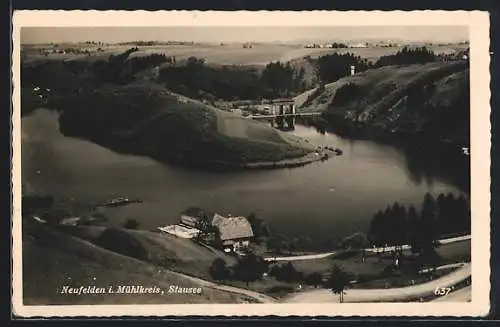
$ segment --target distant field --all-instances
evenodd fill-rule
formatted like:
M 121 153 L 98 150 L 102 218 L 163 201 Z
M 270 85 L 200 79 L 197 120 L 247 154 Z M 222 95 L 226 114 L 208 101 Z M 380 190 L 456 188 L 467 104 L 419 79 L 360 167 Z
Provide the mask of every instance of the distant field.
M 337 52 L 342 53 L 349 52 L 375 62 L 381 56 L 397 52 L 400 48 L 396 47 L 386 48 L 377 47 L 365 48 L 335 49 L 309 48 L 305 48 L 295 45 L 262 44 L 254 45 L 253 48 L 244 48 L 240 45 L 233 44 L 224 46 L 216 45 L 199 45 L 143 46 L 139 47 L 140 51 L 132 54 L 132 56 L 141 56 L 153 53 L 164 53 L 167 55 L 175 56 L 177 60 L 182 60 L 192 56 L 203 58 L 210 64 L 241 65 L 264 65 L 273 61 L 280 61 L 284 62 L 302 58 L 309 55 L 314 58 L 320 56 Z M 125 46 L 109 46 L 103 47 L 104 52 L 95 53 L 90 56 L 86 55 L 64 54 L 51 54 L 46 57 L 38 54 L 30 54 L 28 59 L 72 59 L 81 58 L 87 60 L 95 60 L 107 58 L 111 54 L 115 54 L 123 52 L 133 46 L 127 45 Z M 441 46 L 429 46 L 437 53 L 448 53 L 456 51 L 458 49 L 464 49 L 468 45 L 460 45 Z
M 132 54 L 132 57 L 137 56 L 142 56 L 154 53 L 163 53 L 167 55 L 175 56 L 177 61 L 183 60 L 193 56 L 200 58 L 204 58 L 208 64 L 243 65 L 264 65 L 272 61 L 285 60 L 285 61 L 322 51 L 323 49 L 304 49 L 297 46 L 277 45 L 256 45 L 252 48 L 245 49 L 240 45 L 228 45 L 224 46 L 214 45 L 197 45 L 193 46 L 185 45 L 174 45 L 170 46 L 145 46 L 139 47 L 139 51 Z M 105 58 L 111 54 L 116 54 L 121 53 L 133 46 L 128 45 L 126 46 L 111 46 L 103 47 L 104 52 L 96 53 L 89 56 L 85 55 L 63 54 L 51 54 L 47 56 L 35 54 L 29 56 L 30 59 L 42 58 L 49 59 L 62 59 L 81 58 L 85 60 L 96 60 L 100 58 Z

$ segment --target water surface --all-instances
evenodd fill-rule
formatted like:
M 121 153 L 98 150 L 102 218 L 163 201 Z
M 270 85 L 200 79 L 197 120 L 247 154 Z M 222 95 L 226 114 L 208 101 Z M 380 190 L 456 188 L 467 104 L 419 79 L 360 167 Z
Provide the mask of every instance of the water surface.
M 326 240 L 337 241 L 342 237 L 357 231 L 366 231 L 374 212 L 397 200 L 404 205 L 413 204 L 419 206 L 425 193 L 451 192 L 458 194 L 459 190 L 432 173 L 416 171 L 402 151 L 395 147 L 369 141 L 345 139 L 331 133 L 320 134 L 315 128 L 297 125 L 294 133 L 319 145 L 331 145 L 343 149 L 343 155 L 302 167 L 289 169 L 220 173 L 189 170 L 160 163 L 146 157 L 119 154 L 90 142 L 61 135 L 58 128 L 57 114 L 48 110 L 40 109 L 22 119 L 22 166 L 23 182 L 31 191 L 49 193 L 58 198 L 73 198 L 78 202 L 94 204 L 119 196 L 142 199 L 143 203 L 107 210 L 108 225 L 119 226 L 128 218 L 133 218 L 140 222 L 141 228 L 152 229 L 162 225 L 178 221 L 180 212 L 189 206 L 197 206 L 224 214 L 243 215 L 255 212 L 269 223 L 274 232 L 292 237 L 302 235 L 310 237 L 319 244 Z

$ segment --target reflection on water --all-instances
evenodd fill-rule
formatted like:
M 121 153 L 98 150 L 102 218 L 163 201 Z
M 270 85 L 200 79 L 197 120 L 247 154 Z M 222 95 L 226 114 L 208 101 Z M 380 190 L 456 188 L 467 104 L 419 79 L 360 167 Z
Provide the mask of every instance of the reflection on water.
M 77 201 L 94 204 L 119 196 L 142 199 L 144 203 L 106 210 L 110 225 L 120 225 L 128 218 L 134 218 L 140 222 L 142 228 L 151 229 L 160 225 L 177 221 L 182 210 L 190 206 L 199 206 L 216 212 L 243 215 L 255 212 L 270 223 L 271 227 L 276 233 L 293 236 L 304 235 L 313 236 L 316 241 L 336 240 L 358 230 L 365 231 L 374 212 L 395 201 L 405 204 L 420 204 L 425 193 L 459 192 L 456 188 L 443 180 L 436 171 L 424 169 L 398 148 L 369 141 L 346 139 L 309 126 L 295 125 L 294 133 L 309 140 L 313 144 L 334 146 L 343 150 L 343 155 L 299 168 L 273 170 L 234 172 L 221 174 L 187 169 L 166 165 L 145 157 L 119 154 L 87 141 L 65 137 L 58 132 L 57 114 L 44 110 L 38 110 L 22 120 L 22 166 L 23 182 L 35 191 L 52 194 L 56 197 L 73 198 Z

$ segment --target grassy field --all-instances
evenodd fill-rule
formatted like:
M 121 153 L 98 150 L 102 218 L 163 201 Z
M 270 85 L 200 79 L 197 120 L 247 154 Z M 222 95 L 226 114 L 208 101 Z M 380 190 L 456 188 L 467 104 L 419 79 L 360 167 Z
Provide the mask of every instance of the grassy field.
M 411 80 L 451 65 L 440 62 L 433 63 L 408 65 L 406 66 L 386 66 L 374 69 L 370 69 L 360 73 L 342 78 L 335 82 L 325 85 L 325 90 L 310 102 L 307 101 L 308 97 L 316 91 L 316 89 L 309 90 L 306 92 L 295 97 L 295 104 L 305 110 L 325 111 L 329 108 L 337 90 L 349 83 L 353 83 L 359 86 L 362 90 L 366 90 L 366 99 L 379 99 L 384 95 L 386 95 L 397 88 L 406 86 Z
M 313 260 L 290 261 L 297 270 L 306 274 L 317 272 L 324 274 L 329 272 L 333 265 L 337 265 L 355 278 L 356 276 L 364 278 L 369 277 L 376 278 L 376 280 L 385 279 L 381 277 L 385 268 L 393 262 L 390 255 L 376 255 L 372 254 L 366 255 L 364 262 L 363 262 L 361 253 L 341 254 L 326 258 Z M 469 241 L 464 241 L 440 246 L 436 249 L 439 259 L 436 265 L 443 265 L 460 262 L 470 261 L 471 246 Z M 373 280 L 368 283 L 363 284 L 363 287 L 374 287 L 380 283 L 372 284 Z M 410 250 L 403 253 L 407 256 L 411 255 Z M 280 262 L 276 265 L 281 265 L 287 262 Z M 406 280 L 409 280 L 407 275 Z
M 257 44 L 250 48 L 243 48 L 241 44 L 230 44 L 222 46 L 218 45 L 202 44 L 196 45 L 173 45 L 151 46 L 140 46 L 138 51 L 131 56 L 141 56 L 153 53 L 164 53 L 167 55 L 175 56 L 177 60 L 183 60 L 193 56 L 200 58 L 204 58 L 208 64 L 235 65 L 264 65 L 273 61 L 280 61 L 284 62 L 303 58 L 308 55 L 314 58 L 328 54 L 349 52 L 361 57 L 370 60 L 375 61 L 381 56 L 395 53 L 403 47 L 377 47 L 359 48 L 339 49 L 317 48 L 305 48 L 299 45 L 263 44 Z M 30 60 L 43 58 L 48 59 L 73 59 L 80 58 L 84 60 L 92 60 L 105 59 L 111 54 L 123 53 L 133 45 L 111 45 L 101 47 L 104 51 L 90 56 L 86 55 L 62 54 L 51 54 L 47 57 L 32 52 L 33 46 L 27 48 Z M 427 46 L 437 53 L 449 53 L 468 47 L 460 44 L 443 46 L 437 45 Z M 87 44 L 76 45 L 78 47 L 87 48 Z M 75 45 L 68 45 L 61 46 L 74 47 Z
M 49 228 L 27 221 L 24 225 L 23 246 L 24 272 L 24 291 L 27 304 L 98 304 L 111 303 L 115 304 L 136 303 L 201 303 L 205 302 L 230 303 L 250 301 L 245 296 L 238 296 L 204 287 L 203 296 L 157 296 L 139 295 L 131 297 L 86 295 L 78 297 L 62 296 L 56 292 L 64 285 L 94 285 L 101 287 L 112 285 L 131 285 L 156 286 L 167 289 L 169 285 L 181 285 L 185 287 L 196 287 L 196 283 L 173 273 L 173 271 L 213 281 L 208 269 L 215 258 L 223 258 L 230 267 L 236 263 L 236 258 L 202 246 L 190 240 L 176 238 L 167 234 L 141 230 L 112 229 L 98 226 L 61 227 L 57 229 Z M 334 264 L 340 266 L 354 279 L 359 278 L 359 283 L 353 287 L 383 287 L 387 284 L 394 286 L 406 285 L 413 278 L 417 283 L 426 281 L 429 277 L 416 274 L 384 275 L 384 269 L 393 262 L 389 255 L 381 256 L 367 255 L 364 261 L 359 253 L 341 253 L 325 259 L 297 261 L 292 262 L 296 269 L 306 275 L 314 272 L 327 273 Z M 227 280 L 224 284 L 268 294 L 278 298 L 294 291 L 301 282 L 282 282 L 270 277 L 264 277 L 260 280 L 246 285 L 245 281 Z M 470 242 L 461 242 L 442 246 L 437 249 L 439 260 L 435 265 L 442 265 L 470 260 Z M 435 272 L 434 277 L 447 271 Z
M 165 233 L 145 231 L 146 230 L 108 229 L 103 227 L 93 226 L 79 226 L 66 229 L 67 232 L 75 236 L 89 241 L 106 249 L 169 269 L 205 279 L 210 280 L 209 267 L 214 259 L 219 257 L 223 258 L 230 266 L 236 262 L 234 257 L 214 252 L 190 240 L 178 238 Z M 129 246 L 132 243 L 134 247 Z
M 60 294 L 61 287 L 67 285 L 73 287 L 92 285 L 99 287 L 104 287 L 124 285 L 141 285 L 145 287 L 151 287 L 155 286 L 167 291 L 170 285 L 178 285 L 182 287 L 199 287 L 196 283 L 173 273 L 160 266 L 109 251 L 78 238 L 41 226 L 24 222 L 23 227 L 23 297 L 25 305 L 76 304 L 156 304 L 179 303 L 236 303 L 249 302 L 245 297 L 204 287 L 201 295 L 163 295 L 137 294 L 133 295 L 113 294 L 86 294 L 78 296 Z
M 85 240 L 103 249 L 138 260 L 147 266 L 150 265 L 156 267 L 160 270 L 166 269 L 215 282 L 209 272 L 209 268 L 214 258 L 223 258 L 229 267 L 236 263 L 236 258 L 217 251 L 213 251 L 190 240 L 177 238 L 167 234 L 141 230 L 112 229 L 96 226 L 80 226 L 74 227 L 70 226 L 61 230 L 66 234 L 74 236 L 74 240 Z M 262 280 L 252 282 L 247 286 L 245 282 L 236 280 L 225 280 L 224 284 L 255 291 L 275 296 L 291 291 L 299 284 L 278 281 L 271 277 L 263 277 Z M 241 301 L 235 298 L 234 301 Z
M 170 56 L 175 56 L 177 61 L 181 61 L 193 56 L 205 59 L 207 64 L 230 65 L 254 65 L 261 66 L 273 61 L 287 61 L 309 55 L 324 53 L 324 49 L 306 49 L 299 46 L 277 45 L 270 44 L 256 45 L 251 48 L 244 48 L 238 44 L 225 45 L 227 46 L 213 45 L 176 45 L 154 46 L 140 46 L 138 52 L 133 53 L 131 57 L 148 55 L 154 53 L 163 53 Z M 102 48 L 104 52 L 94 53 L 90 56 L 84 54 L 80 55 L 70 54 L 51 54 L 45 56 L 34 53 L 28 56 L 29 60 L 42 59 L 52 59 L 56 60 L 67 59 L 77 59 L 93 61 L 106 58 L 111 54 L 123 53 L 133 45 L 119 46 L 106 46 Z M 326 53 L 334 53 L 331 50 Z

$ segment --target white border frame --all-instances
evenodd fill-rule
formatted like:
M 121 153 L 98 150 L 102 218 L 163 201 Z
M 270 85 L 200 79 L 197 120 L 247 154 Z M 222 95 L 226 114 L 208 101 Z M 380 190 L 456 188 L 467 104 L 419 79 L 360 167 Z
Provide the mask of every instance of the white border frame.
M 23 317 L 55 317 L 86 316 L 92 317 L 131 316 L 266 316 L 270 315 L 283 316 L 483 316 L 489 313 L 490 269 L 490 127 L 489 18 L 488 12 L 468 11 L 349 11 L 345 12 L 323 11 L 296 12 L 276 11 L 247 12 L 185 11 L 25 11 L 14 11 L 13 18 L 13 114 L 12 118 L 13 148 L 12 180 L 13 184 L 13 217 L 13 259 L 12 298 L 14 314 Z M 471 164 L 472 258 L 472 301 L 468 303 L 413 303 L 311 304 L 307 303 L 293 304 L 179 304 L 157 305 L 69 305 L 27 306 L 22 303 L 21 187 L 20 96 L 19 86 L 20 76 L 20 27 L 45 27 L 152 26 L 164 26 L 167 21 L 169 26 L 255 26 L 258 21 L 258 26 L 457 26 L 469 25 L 470 41 L 471 120 Z

